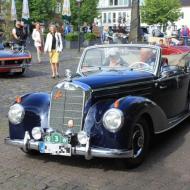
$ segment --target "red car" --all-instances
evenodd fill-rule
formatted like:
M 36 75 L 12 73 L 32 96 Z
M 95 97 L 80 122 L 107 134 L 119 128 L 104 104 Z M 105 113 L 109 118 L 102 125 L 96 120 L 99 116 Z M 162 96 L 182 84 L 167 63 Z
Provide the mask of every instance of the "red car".
M 17 75 L 22 75 L 25 71 L 26 67 L 30 66 L 31 65 L 31 61 L 32 57 L 29 51 L 22 50 L 17 50 L 5 49 L 3 45 L 1 43 L 0 46 L 0 73 L 13 73 Z

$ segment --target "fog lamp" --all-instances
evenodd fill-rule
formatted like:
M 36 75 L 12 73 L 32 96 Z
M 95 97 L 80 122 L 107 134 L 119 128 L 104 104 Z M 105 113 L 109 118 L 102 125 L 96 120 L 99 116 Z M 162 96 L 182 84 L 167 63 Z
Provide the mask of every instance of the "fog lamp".
M 35 140 L 40 140 L 42 136 L 42 132 L 40 127 L 34 127 L 32 130 L 32 135 Z
M 87 144 L 88 138 L 87 133 L 84 131 L 80 131 L 77 136 L 79 143 L 83 145 Z

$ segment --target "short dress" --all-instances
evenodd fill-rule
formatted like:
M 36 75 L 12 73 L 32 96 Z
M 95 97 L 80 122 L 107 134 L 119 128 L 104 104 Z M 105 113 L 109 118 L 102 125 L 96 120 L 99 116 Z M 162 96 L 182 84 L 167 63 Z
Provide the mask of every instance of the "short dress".
M 56 40 L 55 35 L 53 35 L 51 52 L 49 52 L 50 63 L 55 63 L 56 65 L 59 61 L 59 52 L 56 51 Z

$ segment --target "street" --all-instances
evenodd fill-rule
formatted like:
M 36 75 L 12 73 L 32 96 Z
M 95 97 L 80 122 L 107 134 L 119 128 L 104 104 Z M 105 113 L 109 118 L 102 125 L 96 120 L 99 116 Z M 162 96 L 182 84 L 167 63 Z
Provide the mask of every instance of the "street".
M 60 72 L 61 79 L 51 79 L 50 66 L 47 60 L 48 54 L 44 55 L 43 64 L 36 64 L 36 53 L 32 47 L 31 51 L 33 55 L 33 64 L 22 77 L 8 76 L 0 76 L 0 151 L 0 190 L 77 190 L 147 190 L 180 190 L 188 190 L 190 186 L 190 153 L 189 149 L 190 139 L 190 118 L 186 120 L 176 128 L 162 135 L 157 136 L 150 148 L 149 154 L 145 162 L 138 168 L 131 170 L 127 170 L 124 164 L 124 160 L 95 158 L 88 161 L 81 157 L 67 157 L 44 155 L 28 156 L 17 148 L 9 146 L 4 144 L 4 139 L 8 134 L 7 114 L 9 107 L 17 95 L 21 95 L 30 92 L 37 92 L 41 91 L 50 92 L 52 88 L 58 81 L 63 79 L 63 73 L 66 68 L 70 69 L 75 72 L 81 54 L 76 50 L 64 50 L 61 57 Z

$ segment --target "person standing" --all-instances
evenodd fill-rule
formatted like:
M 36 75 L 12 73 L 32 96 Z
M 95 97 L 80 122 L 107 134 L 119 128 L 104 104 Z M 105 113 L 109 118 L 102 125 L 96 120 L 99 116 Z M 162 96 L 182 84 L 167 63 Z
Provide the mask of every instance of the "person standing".
M 35 46 L 37 51 L 37 55 L 38 63 L 41 63 L 41 54 L 43 50 L 43 46 L 44 42 L 43 41 L 43 37 L 41 29 L 40 23 L 36 23 L 35 26 L 35 30 L 34 28 L 32 34 L 32 38 L 34 41 L 34 46 Z
M 12 31 L 13 39 L 14 44 L 16 44 L 20 46 L 25 45 L 25 35 L 23 30 L 23 26 L 22 26 L 20 21 L 16 21 L 15 27 L 14 27 Z
M 188 27 L 185 25 L 184 27 L 183 25 L 181 32 L 181 36 L 183 39 L 184 45 L 187 46 L 188 44 L 188 39 L 190 35 L 190 31 Z
M 45 43 L 44 52 L 49 52 L 49 58 L 51 66 L 52 74 L 52 78 L 59 77 L 59 71 L 58 73 L 59 65 L 59 55 L 63 48 L 62 40 L 61 35 L 61 33 L 57 32 L 56 27 L 55 25 L 50 25 L 49 30 L 50 31 L 47 35 Z

